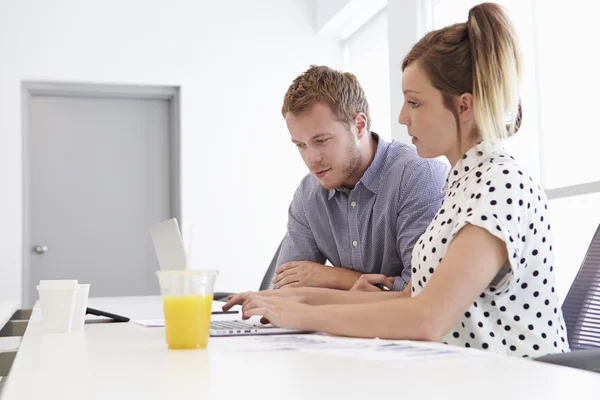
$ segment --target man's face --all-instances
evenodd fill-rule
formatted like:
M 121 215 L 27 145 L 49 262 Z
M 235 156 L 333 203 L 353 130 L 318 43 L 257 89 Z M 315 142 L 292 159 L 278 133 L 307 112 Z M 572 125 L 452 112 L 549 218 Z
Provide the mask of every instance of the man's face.
M 292 142 L 297 146 L 304 162 L 311 172 L 319 181 L 324 188 L 328 190 L 337 188 L 348 182 L 350 177 L 361 167 L 361 156 L 357 134 L 354 125 L 349 129 L 347 125 L 339 121 L 325 102 L 317 102 L 309 110 L 297 115 L 288 112 L 285 117 L 287 126 L 290 133 Z

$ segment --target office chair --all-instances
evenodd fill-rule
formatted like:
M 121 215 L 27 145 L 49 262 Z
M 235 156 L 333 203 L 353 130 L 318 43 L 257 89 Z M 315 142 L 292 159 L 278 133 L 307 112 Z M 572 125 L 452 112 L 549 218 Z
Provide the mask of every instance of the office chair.
M 277 266 L 277 262 L 283 241 L 279 245 L 267 269 L 260 285 L 259 290 L 265 290 L 271 288 L 271 283 L 275 273 L 275 270 Z M 228 296 L 236 293 L 226 292 L 215 292 L 214 295 L 214 300 L 227 301 Z
M 562 309 L 567 331 L 568 340 L 572 353 L 552 354 L 536 358 L 536 360 L 555 364 L 564 365 L 596 372 L 600 372 L 600 225 L 595 233 L 581 266 L 563 304 Z

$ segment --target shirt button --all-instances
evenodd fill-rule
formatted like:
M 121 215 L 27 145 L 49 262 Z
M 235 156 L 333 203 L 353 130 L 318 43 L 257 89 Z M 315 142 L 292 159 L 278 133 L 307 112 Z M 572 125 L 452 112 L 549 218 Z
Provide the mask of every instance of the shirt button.
M 356 203 L 357 202 L 353 201 L 352 200 L 351 205 L 353 208 L 356 207 Z
M 358 242 L 357 241 L 353 241 L 353 243 L 352 243 L 355 248 L 358 244 Z

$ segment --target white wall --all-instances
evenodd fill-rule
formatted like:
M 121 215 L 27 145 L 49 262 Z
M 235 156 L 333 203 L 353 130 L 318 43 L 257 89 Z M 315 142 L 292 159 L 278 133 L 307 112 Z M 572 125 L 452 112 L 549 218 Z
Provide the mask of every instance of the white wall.
M 305 169 L 289 138 L 280 110 L 283 95 L 293 78 L 315 62 L 339 67 L 342 57 L 338 42 L 314 34 L 314 2 L 310 0 L 213 1 L 185 0 L 109 0 L 101 2 L 74 0 L 0 0 L 0 137 L 0 181 L 3 187 L 0 206 L 0 300 L 21 300 L 22 207 L 20 82 L 24 80 L 166 85 L 180 85 L 182 89 L 182 162 L 183 224 L 195 223 L 193 254 L 195 268 L 220 268 L 217 289 L 234 291 L 257 288 L 263 273 L 285 231 L 288 204 Z
M 335 19 L 350 2 L 355 0 L 315 0 L 315 28 L 317 32 L 322 30 Z
M 387 8 L 388 16 L 388 35 L 390 67 L 390 87 L 391 135 L 393 139 L 407 143 L 412 143 L 405 126 L 398 124 L 398 117 L 404 100 L 402 92 L 402 74 L 401 67 L 403 59 L 413 46 L 421 37 L 425 29 L 422 25 L 423 19 L 421 15 L 421 0 L 410 0 L 398 1 L 390 0 Z
M 345 69 L 355 74 L 364 90 L 368 100 L 371 119 L 371 129 L 376 132 L 387 141 L 391 141 L 390 106 L 390 76 L 388 30 L 388 22 L 387 13 L 384 8 L 375 16 L 371 18 L 356 31 L 344 41 L 344 53 Z
M 317 32 L 330 36 L 335 37 L 339 40 L 345 40 L 356 31 L 364 24 L 384 8 L 387 4 L 389 0 L 314 0 L 315 26 Z
M 432 22 L 430 12 L 431 2 L 426 0 L 315 0 L 315 13 L 316 29 L 330 37 L 334 37 L 341 41 L 356 33 L 366 23 L 386 6 L 389 53 L 389 91 L 390 101 L 389 114 L 391 129 L 391 139 L 407 143 L 411 143 L 406 127 L 398 124 L 398 116 L 404 99 L 401 90 L 402 76 L 401 65 L 404 57 L 412 47 L 431 27 Z

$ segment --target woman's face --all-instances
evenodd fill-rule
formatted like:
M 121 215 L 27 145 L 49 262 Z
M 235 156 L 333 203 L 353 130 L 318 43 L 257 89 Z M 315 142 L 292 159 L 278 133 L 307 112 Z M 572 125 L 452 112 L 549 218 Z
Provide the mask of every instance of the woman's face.
M 424 158 L 433 158 L 444 155 L 452 162 L 453 155 L 459 151 L 457 123 L 453 114 L 444 104 L 442 93 L 434 87 L 418 61 L 407 66 L 403 73 L 402 89 L 404 94 L 404 102 L 399 117 L 399 122 L 406 126 L 419 155 Z

